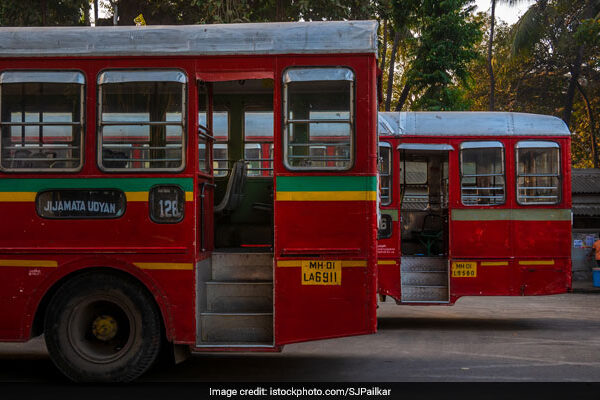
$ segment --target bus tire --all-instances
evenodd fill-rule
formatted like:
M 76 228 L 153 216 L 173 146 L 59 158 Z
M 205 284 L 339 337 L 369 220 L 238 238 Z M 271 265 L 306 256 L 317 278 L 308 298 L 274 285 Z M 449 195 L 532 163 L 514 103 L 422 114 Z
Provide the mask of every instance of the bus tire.
M 128 382 L 134 380 L 148 370 L 155 362 L 159 353 L 162 341 L 161 316 L 153 298 L 144 287 L 132 279 L 105 272 L 82 273 L 68 281 L 58 289 L 48 306 L 44 326 L 45 341 L 52 360 L 59 370 L 71 380 L 79 382 Z

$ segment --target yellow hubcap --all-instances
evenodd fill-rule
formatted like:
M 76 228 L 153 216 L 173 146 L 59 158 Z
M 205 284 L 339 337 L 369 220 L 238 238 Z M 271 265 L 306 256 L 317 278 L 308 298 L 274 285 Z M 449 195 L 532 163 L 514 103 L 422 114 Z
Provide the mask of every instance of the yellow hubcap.
M 92 328 L 92 332 L 96 338 L 102 341 L 108 341 L 112 339 L 116 336 L 118 330 L 118 326 L 116 320 L 112 317 L 108 315 L 103 315 L 98 317 L 93 321 Z

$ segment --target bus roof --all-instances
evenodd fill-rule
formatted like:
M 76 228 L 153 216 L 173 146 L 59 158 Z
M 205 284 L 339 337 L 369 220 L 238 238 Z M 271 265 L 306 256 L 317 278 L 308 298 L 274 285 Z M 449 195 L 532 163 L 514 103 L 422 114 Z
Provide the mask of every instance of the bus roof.
M 377 55 L 377 21 L 319 21 L 314 22 L 263 23 L 206 25 L 164 26 L 66 27 L 0 27 L 0 57 L 102 56 L 194 55 L 307 54 L 370 53 Z
M 532 136 L 570 136 L 569 129 L 561 119 L 553 116 L 523 113 L 505 112 L 379 112 L 378 123 L 378 131 L 380 135 L 397 136 Z

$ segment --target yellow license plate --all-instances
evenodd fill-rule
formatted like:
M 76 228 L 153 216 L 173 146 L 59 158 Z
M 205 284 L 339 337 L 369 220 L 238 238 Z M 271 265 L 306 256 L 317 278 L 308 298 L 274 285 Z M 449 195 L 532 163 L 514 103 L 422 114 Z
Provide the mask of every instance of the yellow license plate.
M 451 272 L 452 271 L 451 277 L 462 277 L 477 277 L 477 262 L 466 262 L 460 261 L 458 262 L 452 262 Z
M 341 285 L 341 276 L 342 274 L 341 261 L 337 260 L 302 260 L 302 285 Z

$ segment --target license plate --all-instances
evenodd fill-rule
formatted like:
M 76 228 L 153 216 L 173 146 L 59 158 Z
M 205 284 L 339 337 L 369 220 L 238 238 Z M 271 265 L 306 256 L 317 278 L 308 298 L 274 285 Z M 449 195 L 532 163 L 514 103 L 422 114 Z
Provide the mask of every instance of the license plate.
M 342 272 L 341 265 L 341 261 L 337 260 L 302 260 L 302 285 L 341 285 L 341 276 Z
M 459 261 L 461 262 L 452 262 L 451 272 L 452 271 L 451 277 L 455 278 L 466 277 L 477 277 L 477 262 L 465 262 Z

